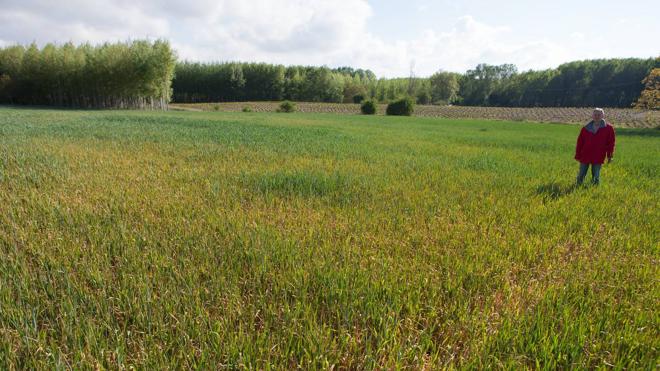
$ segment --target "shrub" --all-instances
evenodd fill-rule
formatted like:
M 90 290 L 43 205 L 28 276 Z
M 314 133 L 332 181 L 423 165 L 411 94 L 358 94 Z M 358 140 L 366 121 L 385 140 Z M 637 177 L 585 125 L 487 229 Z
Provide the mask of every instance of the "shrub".
M 420 104 L 425 105 L 430 104 L 432 99 L 430 93 L 426 91 L 422 91 L 418 93 L 417 98 L 417 103 Z
M 282 102 L 277 110 L 277 112 L 281 112 L 288 113 L 293 112 L 297 109 L 296 108 L 295 104 L 289 101 L 285 101 L 283 102 Z
M 405 97 L 395 101 L 388 104 L 386 111 L 386 115 L 390 115 L 411 116 L 413 112 L 414 108 L 414 104 L 413 100 L 409 97 Z
M 242 108 L 242 112 L 251 112 L 253 111 L 251 107 L 247 106 L 246 106 Z
M 376 113 L 376 106 L 373 100 L 366 100 L 362 102 L 361 106 L 361 110 L 362 114 L 368 115 L 372 115 Z
M 365 99 L 364 95 L 358 94 L 353 96 L 353 102 L 357 104 L 362 103 Z
M 214 111 L 218 111 L 220 110 L 220 106 L 217 104 L 216 104 L 212 106 L 212 108 Z

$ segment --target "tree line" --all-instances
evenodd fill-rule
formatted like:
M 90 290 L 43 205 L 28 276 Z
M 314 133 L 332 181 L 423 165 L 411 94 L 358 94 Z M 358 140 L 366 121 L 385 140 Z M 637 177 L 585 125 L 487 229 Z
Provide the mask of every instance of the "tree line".
M 97 45 L 49 44 L 40 49 L 35 43 L 27 46 L 18 45 L 0 48 L 0 103 L 48 105 L 89 108 L 165 108 L 170 101 L 181 103 L 244 101 L 275 101 L 284 100 L 322 102 L 359 102 L 365 99 L 388 102 L 404 97 L 410 97 L 419 104 L 450 104 L 476 106 L 531 107 L 560 107 L 583 106 L 630 107 L 637 101 L 653 68 L 660 68 L 660 58 L 601 59 L 570 62 L 553 69 L 519 72 L 513 64 L 496 65 L 480 64 L 462 74 L 442 71 L 427 77 L 378 78 L 371 70 L 342 67 L 338 68 L 234 62 L 215 63 L 177 62 L 175 54 L 167 41 L 136 41 Z M 645 107 L 658 92 L 645 90 Z
M 490 66 L 481 64 L 474 69 L 467 71 L 463 78 L 459 94 L 464 105 L 504 106 L 509 107 L 589 107 L 596 106 L 630 108 L 639 97 L 644 87 L 643 81 L 654 67 L 660 67 L 660 58 L 641 59 L 629 58 L 627 59 L 605 59 L 578 61 L 563 64 L 555 69 L 518 73 L 513 65 Z
M 18 45 L 0 48 L 0 102 L 14 104 L 45 105 L 86 108 L 144 108 L 158 109 L 165 108 L 171 99 L 171 83 L 176 63 L 176 57 L 168 42 L 162 40 L 154 41 L 138 40 L 129 42 L 109 43 L 93 46 L 89 44 L 75 45 L 71 43 L 60 45 L 48 44 L 41 48 L 34 44 L 26 46 Z
M 643 81 L 653 68 L 660 68 L 660 59 L 629 59 L 604 59 L 570 62 L 553 69 L 519 72 L 513 64 L 493 65 L 481 64 L 463 74 L 440 71 L 427 78 L 410 77 L 406 78 L 377 78 L 372 71 L 346 67 L 331 69 L 327 67 L 288 66 L 259 63 L 202 63 L 184 62 L 177 65 L 173 83 L 174 101 L 183 103 L 276 100 L 289 100 L 319 102 L 358 102 L 366 97 L 382 102 L 387 102 L 406 96 L 414 98 L 418 104 L 452 104 L 474 106 L 531 107 L 582 107 L 586 106 L 631 107 L 639 97 L 644 87 Z
M 304 66 L 287 66 L 262 63 L 242 63 L 238 62 L 216 63 L 184 62 L 177 64 L 173 84 L 173 101 L 180 103 L 281 100 L 320 102 L 358 102 L 369 97 L 384 102 L 407 96 L 414 96 L 421 104 L 449 102 L 458 86 L 459 74 L 444 72 L 435 74 L 449 77 L 437 81 L 435 85 L 441 85 L 450 89 L 453 93 L 445 93 L 443 89 L 433 89 L 432 83 L 436 80 L 428 78 L 377 78 L 373 71 L 346 67 L 335 68 Z

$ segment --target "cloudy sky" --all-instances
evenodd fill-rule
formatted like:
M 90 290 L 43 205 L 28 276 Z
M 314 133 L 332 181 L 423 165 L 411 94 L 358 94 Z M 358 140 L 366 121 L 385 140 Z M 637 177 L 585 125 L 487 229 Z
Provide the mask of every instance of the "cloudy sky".
M 372 69 L 379 77 L 409 76 L 411 66 L 416 76 L 427 76 L 440 69 L 463 72 L 479 63 L 514 63 L 521 70 L 555 67 L 563 62 L 582 59 L 620 57 L 660 57 L 660 1 L 646 0 L 613 1 L 609 0 L 500 1 L 416 0 L 397 1 L 337 0 L 123 0 L 112 1 L 90 0 L 0 0 L 0 45 L 36 42 L 41 45 L 50 42 L 97 42 L 147 38 L 164 38 L 169 39 L 181 59 L 208 61 L 255 61 L 288 64 L 343 66 Z

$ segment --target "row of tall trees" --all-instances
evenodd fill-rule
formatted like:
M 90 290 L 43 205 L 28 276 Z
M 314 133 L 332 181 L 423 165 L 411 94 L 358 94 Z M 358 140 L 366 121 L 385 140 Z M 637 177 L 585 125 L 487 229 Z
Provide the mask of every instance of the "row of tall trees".
M 660 67 L 660 59 L 605 59 L 570 62 L 553 69 L 521 72 L 513 64 L 495 65 L 481 64 L 463 74 L 440 71 L 429 77 L 377 78 L 372 71 L 347 67 L 336 68 L 303 66 L 287 66 L 262 63 L 214 63 L 176 62 L 176 57 L 168 42 L 139 40 L 127 42 L 97 45 L 49 44 L 41 48 L 34 44 L 27 46 L 18 45 L 0 48 L 0 103 L 39 104 L 88 108 L 164 108 L 171 99 L 183 103 L 206 102 L 284 100 L 323 102 L 358 102 L 366 97 L 385 103 L 405 96 L 414 98 L 419 104 L 457 104 L 461 105 L 525 107 L 544 106 L 585 106 L 630 107 L 638 100 L 652 69 Z
M 76 45 L 69 43 L 61 45 L 47 44 L 41 49 L 34 43 L 28 46 L 19 45 L 0 48 L 0 103 L 10 103 L 89 108 L 145 108 L 158 109 L 167 107 L 172 95 L 171 83 L 176 63 L 176 57 L 168 42 L 161 40 L 155 41 L 138 40 L 129 42 L 109 43 L 93 46 L 89 44 Z
M 481 80 L 474 78 L 472 70 L 465 74 L 460 93 L 464 98 L 463 104 L 472 105 L 531 107 L 535 106 L 554 107 L 588 106 L 631 107 L 639 97 L 644 87 L 643 81 L 654 67 L 660 67 L 660 59 L 606 59 L 579 61 L 563 64 L 555 69 L 517 73 L 506 67 L 488 75 L 489 85 L 481 89 L 481 95 L 468 100 L 469 95 L 464 95 L 464 87 L 478 84 Z
M 463 74 L 440 71 L 427 78 L 408 78 L 378 79 L 370 70 L 357 70 L 347 67 L 338 68 L 290 66 L 250 63 L 214 63 L 210 64 L 185 62 L 177 65 L 174 83 L 174 100 L 178 102 L 196 102 L 274 100 L 287 99 L 301 101 L 336 102 L 351 102 L 366 98 L 387 102 L 406 96 L 414 97 L 419 104 L 455 104 L 477 106 L 533 107 L 538 106 L 585 106 L 630 107 L 638 98 L 644 86 L 643 81 L 654 67 L 660 67 L 660 59 L 605 59 L 570 62 L 549 70 L 519 72 L 514 64 L 493 65 L 481 64 Z
M 286 100 L 321 102 L 356 102 L 364 98 L 374 98 L 379 101 L 389 101 L 405 96 L 413 96 L 422 104 L 452 102 L 457 97 L 459 74 L 444 72 L 440 72 L 429 78 L 410 78 L 378 79 L 372 71 L 347 67 L 336 68 L 303 66 L 288 66 L 259 63 L 208 63 L 184 62 L 177 65 L 173 83 L 174 101 L 184 103 L 236 101 Z
M 326 67 L 292 66 L 275 65 L 262 63 L 202 63 L 184 62 L 177 65 L 173 85 L 175 102 L 212 102 L 235 101 L 287 100 L 329 102 L 340 102 L 352 100 L 354 96 L 367 94 L 367 87 L 371 81 L 375 81 L 375 76 L 372 71 L 356 70 L 347 67 L 333 70 Z

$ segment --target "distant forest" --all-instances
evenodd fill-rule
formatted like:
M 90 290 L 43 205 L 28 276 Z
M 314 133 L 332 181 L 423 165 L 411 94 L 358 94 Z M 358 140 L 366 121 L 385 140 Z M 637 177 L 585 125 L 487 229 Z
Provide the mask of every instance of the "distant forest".
M 97 45 L 49 44 L 40 49 L 34 43 L 27 46 L 17 45 L 0 48 L 0 103 L 44 105 L 90 108 L 163 108 L 171 101 L 179 103 L 288 100 L 318 102 L 359 102 L 366 98 L 385 103 L 409 95 L 419 104 L 447 104 L 477 106 L 527 107 L 583 107 L 587 106 L 630 107 L 637 101 L 645 86 L 643 81 L 650 82 L 651 70 L 660 68 L 660 58 L 638 59 L 602 59 L 570 62 L 553 69 L 519 72 L 514 64 L 495 65 L 481 64 L 463 74 L 440 71 L 429 77 L 378 78 L 372 71 L 347 67 L 338 68 L 233 62 L 217 63 L 177 62 L 175 53 L 167 41 L 137 41 Z
M 404 96 L 412 96 L 418 104 L 450 104 L 475 106 L 530 107 L 582 107 L 586 106 L 629 107 L 636 101 L 644 87 L 643 81 L 653 68 L 660 68 L 660 59 L 630 59 L 605 59 L 570 62 L 553 69 L 519 72 L 513 64 L 495 65 L 481 64 L 463 74 L 440 71 L 427 78 L 377 78 L 372 71 L 345 67 L 333 69 L 327 67 L 287 66 L 259 63 L 203 63 L 185 62 L 177 64 L 173 83 L 173 101 L 183 103 L 277 100 L 282 99 L 317 102 L 357 102 L 366 98 L 372 98 L 383 103 Z

